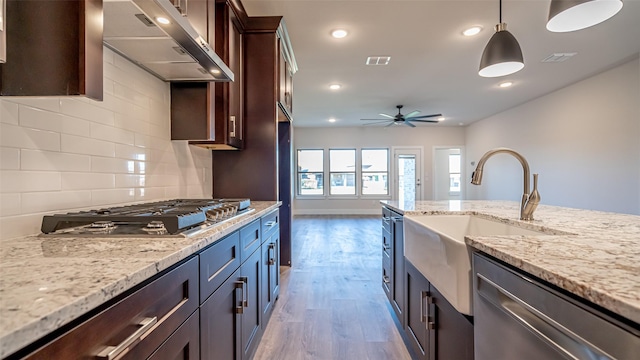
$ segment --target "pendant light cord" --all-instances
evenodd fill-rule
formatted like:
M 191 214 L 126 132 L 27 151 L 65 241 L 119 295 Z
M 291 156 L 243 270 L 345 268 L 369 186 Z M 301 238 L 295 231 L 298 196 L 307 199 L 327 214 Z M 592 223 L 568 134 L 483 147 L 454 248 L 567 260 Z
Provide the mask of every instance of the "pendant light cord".
M 500 0 L 499 3 L 499 23 L 502 23 L 502 0 Z

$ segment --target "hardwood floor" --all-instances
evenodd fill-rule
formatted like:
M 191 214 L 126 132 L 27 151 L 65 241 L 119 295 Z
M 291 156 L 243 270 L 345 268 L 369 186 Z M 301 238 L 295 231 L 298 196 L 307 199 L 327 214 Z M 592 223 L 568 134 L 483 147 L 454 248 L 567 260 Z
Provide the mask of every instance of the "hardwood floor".
M 388 302 L 381 286 L 381 217 L 311 216 L 294 217 L 292 228 L 292 268 L 282 267 L 281 292 L 270 321 L 255 355 L 255 360 L 272 359 L 292 360 L 305 359 L 345 359 L 398 360 L 411 358 L 393 320 Z

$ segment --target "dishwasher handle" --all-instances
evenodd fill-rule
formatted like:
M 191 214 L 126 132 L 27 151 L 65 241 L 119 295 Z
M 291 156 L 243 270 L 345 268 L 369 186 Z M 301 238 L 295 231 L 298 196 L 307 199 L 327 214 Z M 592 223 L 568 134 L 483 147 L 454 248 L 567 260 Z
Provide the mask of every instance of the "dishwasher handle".
M 533 333 L 550 346 L 570 359 L 581 360 L 596 360 L 615 359 L 613 357 L 538 310 L 534 307 L 498 285 L 481 274 L 477 272 L 477 288 L 478 294 L 495 305 L 501 310 L 513 318 L 526 328 Z

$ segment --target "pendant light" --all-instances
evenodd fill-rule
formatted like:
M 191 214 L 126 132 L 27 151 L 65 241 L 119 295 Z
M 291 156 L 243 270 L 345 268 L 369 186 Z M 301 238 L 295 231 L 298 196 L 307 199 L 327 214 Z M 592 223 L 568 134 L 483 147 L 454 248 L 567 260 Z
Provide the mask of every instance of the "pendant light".
M 483 77 L 496 77 L 508 75 L 516 72 L 520 70 L 524 67 L 523 55 L 520 47 L 514 36 L 506 30 L 506 23 L 502 23 L 502 0 L 500 0 L 499 21 L 495 28 L 496 32 L 491 38 L 484 49 L 481 59 L 479 71 L 479 75 Z
M 556 32 L 569 32 L 584 29 L 600 23 L 612 17 L 619 12 L 623 5 L 622 0 L 552 0 L 549 9 L 548 21 L 546 27 L 549 31 Z

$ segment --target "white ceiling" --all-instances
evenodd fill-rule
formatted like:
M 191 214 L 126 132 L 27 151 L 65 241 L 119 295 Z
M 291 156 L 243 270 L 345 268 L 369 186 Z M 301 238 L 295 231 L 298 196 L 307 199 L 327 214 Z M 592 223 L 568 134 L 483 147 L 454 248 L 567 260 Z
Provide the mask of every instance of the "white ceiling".
M 620 13 L 605 22 L 590 28 L 570 33 L 552 33 L 544 29 L 550 0 L 503 0 L 503 20 L 522 48 L 526 67 L 520 72 L 500 78 L 482 78 L 477 74 L 481 54 L 498 21 L 499 0 L 448 0 L 444 1 L 424 0 L 403 1 L 399 0 L 376 1 L 362 0 L 341 1 L 327 0 L 243 0 L 249 16 L 283 15 L 288 29 L 299 69 L 294 78 L 294 126 L 362 126 L 361 118 L 380 118 L 379 113 L 396 114 L 396 104 L 404 104 L 403 114 L 420 109 L 421 115 L 442 113 L 447 119 L 438 124 L 421 124 L 417 126 L 457 126 L 469 124 L 571 84 L 631 59 L 640 52 L 640 0 L 626 0 Z M 542 59 L 559 52 L 577 52 L 576 56 L 562 63 L 541 63 Z M 392 57 L 389 66 L 365 66 L 365 59 L 372 55 L 387 55 Z M 485 29 L 476 37 L 463 37 L 461 31 L 473 25 L 480 25 Z M 349 36 L 343 39 L 333 39 L 329 32 L 337 27 L 349 30 Z M 507 80 L 515 82 L 511 88 L 501 89 L 496 85 Z M 342 90 L 333 91 L 328 88 L 331 83 L 341 83 Z M 335 123 L 328 122 L 329 117 L 337 119 Z

